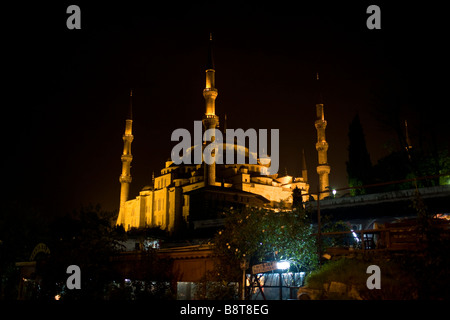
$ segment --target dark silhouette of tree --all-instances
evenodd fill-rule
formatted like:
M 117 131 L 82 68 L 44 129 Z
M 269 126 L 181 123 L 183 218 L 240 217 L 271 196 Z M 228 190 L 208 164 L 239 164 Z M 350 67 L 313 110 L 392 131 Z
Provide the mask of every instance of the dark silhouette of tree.
M 29 261 L 31 253 L 36 245 L 41 242 L 47 243 L 48 224 L 47 217 L 34 202 L 26 199 L 21 199 L 21 201 L 14 199 L 3 202 L 0 208 L 0 300 L 16 299 L 18 294 L 18 270 L 15 264 L 16 262 Z
M 411 163 L 408 159 L 407 155 L 403 149 L 399 151 L 394 151 L 378 160 L 378 161 L 373 167 L 373 175 L 376 183 L 384 182 L 397 181 L 409 178 L 413 178 L 411 175 L 412 170 Z M 385 192 L 403 189 L 409 189 L 414 187 L 413 182 L 403 182 L 405 183 L 400 183 L 381 186 L 373 188 L 374 191 L 379 192 Z
M 293 190 L 292 195 L 293 199 L 292 208 L 293 209 L 303 209 L 303 201 L 302 194 L 301 190 L 297 187 Z
M 350 123 L 348 136 L 349 138 L 349 145 L 348 149 L 349 159 L 346 163 L 348 178 L 349 187 L 354 187 L 369 184 L 372 180 L 372 166 L 369 154 L 367 149 L 363 130 L 358 113 Z M 351 190 L 352 195 L 365 194 L 366 190 L 360 188 Z
M 394 134 L 398 142 L 392 153 L 396 155 L 388 155 L 376 165 L 376 182 L 390 181 L 385 177 L 378 176 L 388 170 L 398 178 L 392 180 L 419 177 L 447 173 L 448 154 L 450 149 L 449 131 L 444 121 L 440 121 L 439 117 L 445 114 L 441 108 L 442 104 L 438 101 L 431 103 L 428 96 L 425 102 L 419 94 L 420 90 L 411 91 L 406 83 L 395 77 L 390 76 L 383 81 L 384 85 L 372 94 L 372 116 L 378 121 L 381 130 Z M 435 177 L 434 179 L 421 181 L 418 186 L 429 186 L 447 184 L 448 177 Z M 388 158 L 396 161 L 393 165 L 389 164 Z M 400 172 L 396 173 L 394 167 L 400 168 Z M 406 130 L 405 121 L 408 120 L 408 130 Z M 433 108 L 423 107 L 427 105 L 433 105 Z M 433 96 L 433 100 L 439 96 Z
M 118 241 L 117 230 L 111 222 L 113 214 L 101 210 L 99 206 L 95 207 L 90 206 L 76 211 L 72 214 L 55 219 L 50 227 L 48 246 L 52 249 L 44 270 L 43 268 L 41 299 L 52 299 L 56 294 L 60 294 L 62 299 L 89 300 L 96 300 L 103 299 L 105 287 L 108 282 L 117 277 L 111 267 L 110 256 L 117 252 L 121 247 Z M 69 276 L 66 272 L 69 265 L 78 265 L 81 270 L 81 290 L 67 290 L 66 281 Z

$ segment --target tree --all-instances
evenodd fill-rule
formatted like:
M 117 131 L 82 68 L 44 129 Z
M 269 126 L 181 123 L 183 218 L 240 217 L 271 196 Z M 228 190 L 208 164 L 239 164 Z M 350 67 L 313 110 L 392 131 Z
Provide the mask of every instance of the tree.
M 28 261 L 33 250 L 36 245 L 41 242 L 47 243 L 48 225 L 48 216 L 42 212 L 38 204 L 28 199 L 23 199 L 17 200 L 8 198 L 9 202 L 5 200 L 0 206 L 0 300 L 16 299 L 18 294 L 18 280 L 18 270 L 14 263 L 21 261 Z
M 250 266 L 264 262 L 286 260 L 290 261 L 292 271 L 310 271 L 317 267 L 317 252 L 315 237 L 311 236 L 313 231 L 310 221 L 306 214 L 305 210 L 297 208 L 291 211 L 282 211 L 278 212 L 268 209 L 245 207 L 240 209 L 233 209 L 225 213 L 225 227 L 214 236 L 214 247 L 219 261 L 216 265 L 216 269 L 211 277 L 210 281 L 220 281 L 227 285 L 231 282 L 239 281 L 243 274 L 240 265 L 243 260 L 247 260 Z
M 42 291 L 41 298 L 46 299 L 52 299 L 56 294 L 60 294 L 62 299 L 102 299 L 107 283 L 116 277 L 111 267 L 110 256 L 119 250 L 120 246 L 115 228 L 111 222 L 113 215 L 112 213 L 102 211 L 99 206 L 95 207 L 90 206 L 76 211 L 72 215 L 68 215 L 56 219 L 50 226 L 49 239 L 50 255 L 43 271 Z M 81 270 L 81 290 L 68 290 L 65 286 L 68 275 L 65 270 L 71 265 L 78 265 Z
M 293 200 L 292 207 L 294 209 L 300 210 L 303 209 L 303 198 L 301 190 L 296 186 L 292 193 Z
M 394 149 L 397 154 L 390 158 L 396 161 L 393 165 L 402 166 L 406 164 L 406 168 L 400 168 L 402 173 L 408 169 L 408 174 L 395 174 L 402 175 L 401 179 L 413 178 L 446 173 L 446 161 L 448 164 L 446 157 L 450 149 L 449 129 L 441 115 L 445 114 L 441 108 L 442 104 L 437 101 L 431 103 L 429 99 L 423 101 L 417 94 L 420 90 L 410 92 L 407 83 L 390 74 L 383 82 L 385 84 L 374 93 L 372 104 L 372 115 L 378 121 L 380 128 L 394 135 L 398 142 Z M 441 176 L 428 181 L 422 180 L 418 186 L 429 186 L 447 184 L 450 178 Z M 381 182 L 390 180 L 380 179 L 380 174 L 383 175 L 383 170 L 388 169 L 393 173 L 394 171 L 386 159 L 380 159 L 384 162 L 377 166 L 377 180 Z M 433 105 L 433 108 L 423 107 L 426 105 Z M 408 130 L 406 126 L 406 119 L 408 123 Z
M 379 183 L 384 182 L 397 181 L 406 179 L 413 178 L 412 174 L 413 170 L 410 162 L 406 154 L 403 150 L 395 151 L 379 159 L 373 167 L 373 174 L 375 182 Z M 384 186 L 379 186 L 372 189 L 378 192 L 387 192 L 395 190 L 406 189 L 414 188 L 414 184 L 411 182 L 404 182 L 396 184 L 391 184 Z
M 356 114 L 349 127 L 349 131 L 348 135 L 349 139 L 349 145 L 348 149 L 349 159 L 346 163 L 348 178 L 349 187 L 355 187 L 365 185 L 370 183 L 372 179 L 371 177 L 372 167 L 370 156 L 367 150 L 365 138 L 360 120 L 358 114 Z M 366 193 L 365 189 L 358 188 L 360 189 L 351 189 L 351 195 L 365 194 Z

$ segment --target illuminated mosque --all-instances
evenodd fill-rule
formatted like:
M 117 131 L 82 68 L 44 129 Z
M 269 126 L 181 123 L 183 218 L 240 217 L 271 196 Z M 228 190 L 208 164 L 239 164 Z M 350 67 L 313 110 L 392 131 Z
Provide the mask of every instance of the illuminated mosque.
M 293 206 L 293 191 L 297 188 L 301 191 L 303 203 L 309 200 L 309 186 L 304 151 L 302 155 L 302 177 L 275 174 L 267 175 L 267 169 L 271 163 L 259 158 L 251 162 L 248 157 L 255 156 L 244 147 L 246 162 L 242 164 L 222 164 L 216 163 L 208 164 L 204 161 L 200 164 L 175 164 L 172 160 L 168 160 L 158 176 L 153 176 L 152 184 L 144 187 L 136 198 L 129 200 L 129 189 L 132 179 L 130 170 L 132 161 L 131 144 L 133 140 L 132 127 L 132 93 L 130 93 L 130 105 L 123 136 L 124 146 L 122 157 L 122 173 L 119 178 L 121 186 L 119 215 L 116 224 L 121 225 L 128 231 L 132 228 L 158 227 L 172 234 L 184 229 L 194 230 L 218 227 L 224 222 L 218 215 L 229 207 L 250 206 L 276 208 Z M 328 195 L 328 178 L 330 167 L 327 161 L 328 144 L 325 138 L 325 130 L 327 123 L 324 117 L 324 104 L 319 95 L 316 105 L 316 122 L 317 138 L 316 149 L 318 153 L 318 162 L 317 171 L 319 179 L 320 200 Z M 210 34 L 206 68 L 206 82 L 203 91 L 206 108 L 202 121 L 205 130 L 219 128 L 219 118 L 215 112 L 215 103 L 218 93 L 215 83 L 215 70 L 212 52 L 212 38 Z M 228 141 L 224 145 L 224 150 L 230 148 L 242 151 L 244 144 L 235 140 L 233 144 Z M 206 148 L 207 142 L 203 142 L 202 148 Z

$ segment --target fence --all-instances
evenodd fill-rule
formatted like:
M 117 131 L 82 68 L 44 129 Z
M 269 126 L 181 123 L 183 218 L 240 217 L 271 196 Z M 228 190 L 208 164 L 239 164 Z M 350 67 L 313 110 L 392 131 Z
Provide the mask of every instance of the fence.
M 408 222 L 386 223 L 384 228 L 335 232 L 320 233 L 327 252 L 331 254 L 345 254 L 351 251 L 360 250 L 364 251 L 369 250 L 390 250 L 394 251 L 409 250 L 417 250 L 423 248 L 424 242 L 423 234 L 420 230 L 419 226 L 416 221 L 410 221 Z M 439 233 L 440 238 L 450 238 L 450 224 L 445 221 L 433 224 L 434 231 Z
M 297 299 L 297 292 L 300 286 L 302 286 L 305 278 L 305 272 L 269 272 L 255 275 L 246 274 L 247 286 L 250 290 L 249 295 L 249 300 L 280 300 Z

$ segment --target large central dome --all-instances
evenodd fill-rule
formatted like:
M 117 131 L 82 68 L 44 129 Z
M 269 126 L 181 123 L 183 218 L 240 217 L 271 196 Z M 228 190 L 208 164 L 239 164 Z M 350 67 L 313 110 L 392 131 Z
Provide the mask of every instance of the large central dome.
M 225 142 L 218 145 L 218 149 L 216 155 L 216 164 L 252 164 L 256 165 L 257 164 L 261 165 L 262 164 L 259 160 L 256 152 L 250 152 L 248 148 L 244 146 L 234 143 Z M 186 150 L 186 154 L 183 155 L 183 157 L 178 157 L 182 163 L 189 164 L 193 164 L 194 155 L 197 149 L 203 147 L 200 145 L 195 145 Z M 233 162 L 227 160 L 227 153 L 233 154 Z M 242 156 L 244 159 L 244 163 L 242 163 Z

